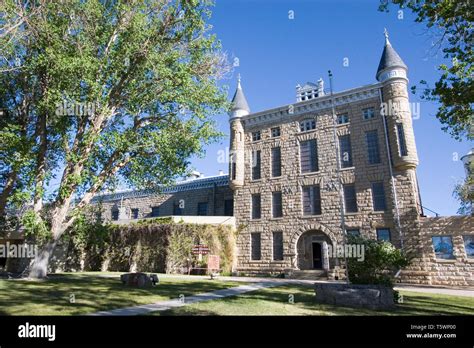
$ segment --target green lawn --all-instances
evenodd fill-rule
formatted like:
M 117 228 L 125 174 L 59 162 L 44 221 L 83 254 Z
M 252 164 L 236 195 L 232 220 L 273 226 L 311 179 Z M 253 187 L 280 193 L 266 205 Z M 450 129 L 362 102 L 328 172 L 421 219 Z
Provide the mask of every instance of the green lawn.
M 409 292 L 400 292 L 404 296 L 402 304 L 398 304 L 396 310 L 386 311 L 376 311 L 365 309 L 359 309 L 318 304 L 314 301 L 315 297 L 313 288 L 306 286 L 290 285 L 256 291 L 235 297 L 231 297 L 219 300 L 198 303 L 162 312 L 154 312 L 153 315 L 432 315 L 474 315 L 474 298 Z M 292 298 L 294 303 L 289 303 Z
M 49 279 L 42 281 L 12 280 L 0 280 L 0 315 L 75 315 L 150 303 L 192 295 L 242 285 L 246 283 L 206 279 L 198 277 L 194 278 L 160 276 L 160 284 L 155 288 L 141 289 L 123 286 L 119 280 L 119 273 L 69 273 L 53 275 Z M 474 315 L 474 298 L 409 292 L 403 291 L 404 303 L 398 305 L 395 310 L 384 312 L 316 304 L 314 291 L 311 286 L 287 285 L 260 290 L 229 298 L 198 303 L 162 312 L 154 312 L 153 315 L 433 315 Z M 69 302 L 72 294 L 75 298 L 75 303 Z
M 140 289 L 123 286 L 119 280 L 120 273 L 100 273 L 89 272 L 85 273 L 72 273 L 52 275 L 47 280 L 41 281 L 13 280 L 0 280 L 0 315 L 74 315 L 92 313 L 98 311 L 151 303 L 174 298 L 178 298 L 181 294 L 185 296 L 237 286 L 244 283 L 228 282 L 198 278 L 192 280 L 176 277 L 160 277 L 160 284 L 154 288 Z M 75 298 L 75 303 L 70 302 L 71 293 Z M 110 274 L 113 278 L 102 277 Z

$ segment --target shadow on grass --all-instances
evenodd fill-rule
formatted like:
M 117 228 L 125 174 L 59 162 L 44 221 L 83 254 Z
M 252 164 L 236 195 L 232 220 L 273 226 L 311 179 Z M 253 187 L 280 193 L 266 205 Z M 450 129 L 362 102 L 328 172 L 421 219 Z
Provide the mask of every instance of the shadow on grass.
M 474 299 L 470 299 L 451 296 L 404 294 L 405 303 L 396 305 L 394 310 L 374 310 L 322 304 L 317 303 L 313 288 L 305 286 L 294 286 L 290 285 L 266 289 L 213 301 L 213 303 L 201 303 L 197 306 L 192 305 L 160 312 L 159 315 L 168 315 L 172 316 L 181 315 L 185 316 L 196 315 L 275 315 L 275 313 L 299 315 L 315 315 L 356 316 L 373 315 L 377 316 L 418 315 L 426 315 L 430 316 L 441 315 L 474 315 Z M 292 299 L 293 304 L 289 304 L 289 298 Z
M 67 275 L 54 275 L 45 280 L 39 281 L 17 280 L 0 280 L 0 315 L 71 315 L 92 313 L 98 311 L 107 310 L 137 305 L 175 298 L 181 295 L 188 296 L 199 293 L 228 288 L 229 284 L 204 280 L 194 281 L 175 279 L 166 279 L 153 288 L 139 289 L 122 285 L 118 277 L 100 277 L 96 275 L 69 274 Z M 74 296 L 74 304 L 69 300 Z

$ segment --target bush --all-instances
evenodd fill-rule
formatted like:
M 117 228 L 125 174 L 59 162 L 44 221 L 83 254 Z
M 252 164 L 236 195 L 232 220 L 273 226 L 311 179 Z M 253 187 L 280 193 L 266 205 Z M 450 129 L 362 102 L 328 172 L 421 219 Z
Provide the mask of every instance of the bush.
M 358 236 L 348 236 L 348 244 L 360 244 L 364 249 L 364 261 L 359 261 L 354 258 L 347 259 L 348 274 L 350 282 L 356 284 L 378 284 L 393 287 L 394 279 L 394 274 L 399 270 L 406 267 L 410 262 L 408 256 L 398 249 L 394 247 L 391 243 L 374 240 Z

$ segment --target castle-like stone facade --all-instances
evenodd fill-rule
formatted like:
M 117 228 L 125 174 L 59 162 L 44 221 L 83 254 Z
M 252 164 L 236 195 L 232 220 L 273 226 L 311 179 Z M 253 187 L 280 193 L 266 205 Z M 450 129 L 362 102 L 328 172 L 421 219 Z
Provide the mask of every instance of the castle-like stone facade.
M 407 67 L 387 39 L 376 75 L 377 83 L 336 93 L 325 91 L 322 80 L 297 87 L 297 98 L 294 104 L 251 114 L 239 80 L 230 115 L 230 154 L 229 175 L 189 180 L 167 189 L 158 195 L 147 192 L 129 192 L 97 197 L 96 202 L 102 202 L 104 218 L 108 220 L 134 219 L 156 216 L 182 215 L 233 216 L 240 232 L 237 243 L 237 271 L 246 274 L 277 273 L 320 269 L 320 274 L 331 278 L 342 277 L 344 273 L 336 259 L 330 257 L 329 250 L 344 243 L 347 234 L 358 234 L 371 238 L 390 241 L 397 247 L 414 252 L 416 256 L 410 268 L 402 273 L 402 281 L 429 284 L 473 285 L 474 247 L 474 222 L 472 217 L 429 218 L 424 216 L 416 172 L 418 160 L 407 88 Z

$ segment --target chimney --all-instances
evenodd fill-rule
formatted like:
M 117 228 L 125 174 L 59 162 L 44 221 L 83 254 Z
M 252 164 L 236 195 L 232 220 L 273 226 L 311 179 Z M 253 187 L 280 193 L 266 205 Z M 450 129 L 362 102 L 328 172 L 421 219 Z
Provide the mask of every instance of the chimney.
M 223 170 L 219 170 L 218 175 L 220 176 L 224 175 Z

